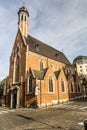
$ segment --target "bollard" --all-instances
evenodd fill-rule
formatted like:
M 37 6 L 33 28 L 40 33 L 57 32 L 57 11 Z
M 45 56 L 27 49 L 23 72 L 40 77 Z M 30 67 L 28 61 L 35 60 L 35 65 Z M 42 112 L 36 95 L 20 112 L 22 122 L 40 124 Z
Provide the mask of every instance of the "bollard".
M 87 130 L 87 118 L 84 122 L 84 127 L 85 129 L 83 130 Z

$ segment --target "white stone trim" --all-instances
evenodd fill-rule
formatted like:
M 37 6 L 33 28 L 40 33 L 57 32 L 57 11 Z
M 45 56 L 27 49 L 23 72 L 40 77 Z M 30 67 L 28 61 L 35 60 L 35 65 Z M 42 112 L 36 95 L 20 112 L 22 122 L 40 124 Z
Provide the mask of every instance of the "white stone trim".
M 67 99 L 60 99 L 59 102 L 61 103 L 69 101 L 68 97 Z

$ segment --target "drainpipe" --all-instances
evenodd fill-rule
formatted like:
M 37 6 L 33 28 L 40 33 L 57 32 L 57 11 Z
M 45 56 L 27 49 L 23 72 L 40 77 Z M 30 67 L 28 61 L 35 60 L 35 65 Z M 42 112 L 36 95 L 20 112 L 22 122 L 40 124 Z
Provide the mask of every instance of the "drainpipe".
M 60 101 L 59 96 L 59 88 L 58 81 L 57 79 L 57 83 L 58 95 L 58 105 L 59 103 L 59 99 Z
M 16 108 L 19 108 L 19 103 L 20 101 L 19 102 L 20 99 L 19 95 L 20 97 L 20 90 L 21 89 L 17 88 L 17 103 Z
M 10 107 L 12 110 L 13 106 L 13 91 L 11 89 L 11 96 Z
M 42 94 L 41 96 L 42 92 L 41 83 L 41 79 L 40 82 L 40 106 L 41 108 L 42 100 Z

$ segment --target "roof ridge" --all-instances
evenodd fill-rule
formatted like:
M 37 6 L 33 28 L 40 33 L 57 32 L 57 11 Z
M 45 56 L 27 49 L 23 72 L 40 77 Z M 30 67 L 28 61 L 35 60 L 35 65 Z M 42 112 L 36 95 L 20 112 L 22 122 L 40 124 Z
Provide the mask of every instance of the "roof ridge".
M 47 44 L 35 38 L 30 35 L 28 35 L 26 39 L 25 37 L 26 41 L 26 43 L 29 44 L 30 48 L 29 46 L 29 51 L 36 53 L 49 58 L 56 61 L 63 63 L 64 63 L 71 66 L 71 63 L 70 62 L 63 52 L 62 52 Z M 38 51 L 37 48 L 35 46 L 35 45 L 39 45 Z M 58 56 L 55 55 L 58 54 Z
M 40 40 L 30 35 L 27 35 L 30 37 L 36 40 L 49 47 L 50 47 L 56 51 L 57 51 L 64 54 L 64 53 L 58 50 L 51 46 Z

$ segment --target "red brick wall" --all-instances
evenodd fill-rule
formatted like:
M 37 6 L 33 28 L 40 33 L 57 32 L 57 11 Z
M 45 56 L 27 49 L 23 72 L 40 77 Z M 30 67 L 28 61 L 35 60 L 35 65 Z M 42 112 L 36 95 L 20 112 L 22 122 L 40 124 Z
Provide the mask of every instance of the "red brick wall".
M 11 78 L 13 82 L 13 77 L 14 65 L 14 61 L 15 55 L 14 55 L 16 47 L 17 47 L 17 43 L 19 45 L 20 51 L 21 62 L 20 65 L 20 82 L 21 80 L 21 75 L 23 78 L 22 79 L 26 80 L 25 79 L 25 75 L 26 61 L 26 46 L 25 46 L 21 37 L 21 35 L 19 31 L 18 31 L 14 44 L 13 48 L 10 59 L 10 63 L 9 74 L 10 80 Z
M 51 64 L 51 62 L 54 66 L 55 70 L 58 70 L 58 62 L 53 60 L 40 55 L 36 54 L 32 52 L 29 52 L 28 57 L 27 67 L 29 68 L 32 67 L 33 69 L 40 70 L 40 62 L 41 58 L 44 64 L 45 69 L 46 68 L 50 66 Z M 61 66 L 65 66 L 62 62 L 61 65 Z

